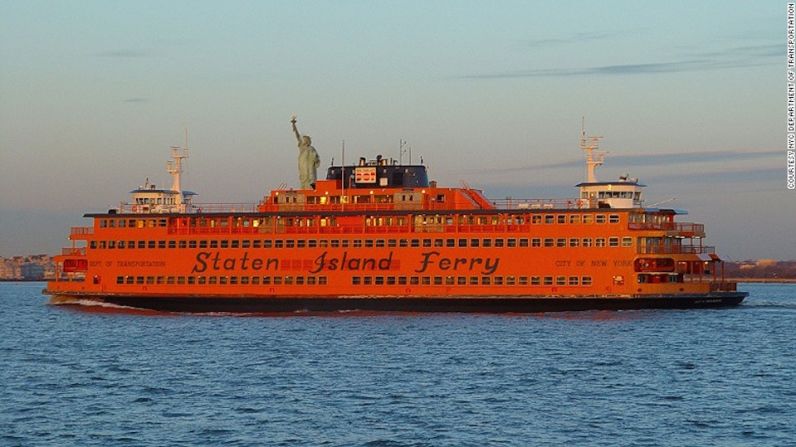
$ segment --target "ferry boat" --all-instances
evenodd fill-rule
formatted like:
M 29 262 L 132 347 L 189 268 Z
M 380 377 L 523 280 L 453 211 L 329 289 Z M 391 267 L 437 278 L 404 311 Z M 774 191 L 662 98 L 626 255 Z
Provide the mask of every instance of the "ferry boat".
M 194 193 L 181 189 L 182 162 L 188 155 L 188 148 L 172 147 L 170 190 L 147 183 L 131 192 L 131 200 L 105 212 L 84 214 L 92 224 L 70 229 L 71 245 L 55 258 L 58 273 L 45 290 L 57 302 L 76 300 L 174 312 L 311 312 L 358 311 L 515 313 L 612 309 L 729 307 L 741 303 L 748 293 L 737 291 L 735 283 L 724 280 L 724 264 L 712 246 L 703 245 L 705 230 L 703 224 L 677 221 L 683 210 L 644 206 L 643 185 L 626 175 L 615 181 L 598 181 L 595 172 L 606 154 L 598 148 L 599 138 L 581 133 L 580 144 L 586 160 L 586 180 L 576 185 L 579 195 L 570 199 L 490 200 L 479 190 L 468 187 L 445 187 L 429 180 L 426 166 L 380 157 L 329 166 L 325 178 L 316 181 L 308 188 L 272 190 L 259 204 L 194 204 Z

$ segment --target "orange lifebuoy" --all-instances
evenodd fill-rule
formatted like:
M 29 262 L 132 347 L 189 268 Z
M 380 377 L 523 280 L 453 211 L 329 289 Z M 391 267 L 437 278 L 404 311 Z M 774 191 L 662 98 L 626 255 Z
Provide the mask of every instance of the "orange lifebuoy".
M 133 205 L 132 208 L 132 212 L 137 213 L 138 211 L 138 207 L 137 205 Z

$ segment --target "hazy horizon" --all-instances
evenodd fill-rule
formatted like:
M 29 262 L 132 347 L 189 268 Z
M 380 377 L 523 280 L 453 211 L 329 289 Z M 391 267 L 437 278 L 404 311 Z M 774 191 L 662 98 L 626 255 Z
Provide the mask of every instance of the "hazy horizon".
M 310 135 L 322 159 L 321 177 L 333 157 L 339 164 L 341 141 L 345 140 L 347 158 L 384 156 L 397 158 L 400 139 L 408 140 L 415 162 L 422 156 L 440 186 L 456 186 L 465 181 L 491 198 L 574 197 L 583 178 L 582 152 L 577 148 L 582 116 L 590 133 L 605 136 L 601 147 L 610 152 L 597 177 L 606 181 L 627 173 L 646 184 L 647 204 L 666 201 L 666 206 L 690 211 L 680 220 L 706 223 L 709 244 L 726 259 L 796 259 L 796 192 L 785 190 L 785 3 L 709 2 L 640 3 L 631 1 L 546 3 L 370 2 L 100 2 L 0 2 L 0 256 L 58 252 L 67 241 L 69 227 L 87 225 L 81 215 L 117 206 L 147 178 L 159 185 L 170 185 L 165 169 L 169 146 L 183 144 L 183 128 L 189 128 L 191 157 L 187 160 L 183 188 L 198 192 L 197 202 L 254 202 L 281 184 L 297 187 L 296 147 L 288 119 L 295 112 L 301 132 Z

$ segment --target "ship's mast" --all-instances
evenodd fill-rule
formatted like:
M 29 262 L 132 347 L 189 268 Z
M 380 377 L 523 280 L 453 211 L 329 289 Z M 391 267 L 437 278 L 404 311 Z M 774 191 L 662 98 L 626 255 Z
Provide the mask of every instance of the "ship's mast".
M 347 182 L 345 166 L 345 140 L 343 139 L 341 143 L 342 160 L 341 167 L 342 172 L 341 173 L 341 185 L 342 193 L 340 199 L 341 210 L 345 210 L 344 209 L 346 198 L 345 194 L 346 182 Z
M 172 190 L 179 193 L 176 199 L 178 205 L 182 205 L 183 201 L 183 197 L 181 187 L 182 159 L 188 158 L 189 154 L 188 141 L 188 130 L 185 129 L 185 147 L 172 146 L 170 147 L 172 160 L 167 163 L 167 171 L 172 177 Z
M 597 167 L 603 164 L 604 160 L 605 152 L 598 150 L 599 146 L 599 141 L 604 137 L 600 136 L 587 136 L 585 129 L 585 119 L 582 118 L 582 126 L 580 142 L 580 148 L 586 153 L 586 182 L 591 183 L 597 182 L 595 171 Z
M 402 138 L 399 141 L 399 165 L 403 165 L 403 156 L 408 152 L 409 161 L 409 165 L 413 164 L 412 163 L 412 148 L 407 141 Z

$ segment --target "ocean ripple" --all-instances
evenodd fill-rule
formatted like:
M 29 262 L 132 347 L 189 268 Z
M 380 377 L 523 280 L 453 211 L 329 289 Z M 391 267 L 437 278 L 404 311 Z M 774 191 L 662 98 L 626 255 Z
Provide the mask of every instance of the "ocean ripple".
M 407 447 L 434 446 L 621 445 L 654 446 L 789 445 L 796 437 L 796 346 L 792 336 L 796 321 L 796 285 L 743 285 L 752 294 L 741 307 L 717 310 L 659 310 L 521 315 L 304 315 L 287 317 L 153 314 L 127 309 L 51 306 L 40 293 L 42 284 L 0 283 L 0 445 L 106 446 L 110 445 L 161 446 L 230 445 Z

